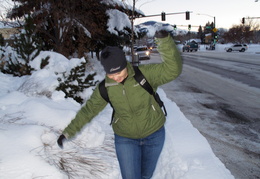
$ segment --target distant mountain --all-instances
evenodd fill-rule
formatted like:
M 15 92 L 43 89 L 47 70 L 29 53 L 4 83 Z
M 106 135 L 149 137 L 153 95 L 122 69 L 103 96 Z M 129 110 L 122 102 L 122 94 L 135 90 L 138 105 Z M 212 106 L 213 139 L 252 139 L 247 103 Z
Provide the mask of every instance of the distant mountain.
M 167 23 L 167 24 L 159 22 L 153 21 L 149 21 L 136 25 L 135 26 L 138 31 L 141 32 L 147 33 L 147 36 L 149 36 L 153 37 L 155 32 L 158 30 L 163 29 L 169 31 L 170 33 L 179 34 L 179 32 L 180 32 L 184 33 L 188 31 L 187 30 L 179 29 L 174 30 L 173 25 Z
M 158 22 L 155 21 L 148 21 L 141 24 L 143 25 L 150 26 L 148 25 L 152 26 Z

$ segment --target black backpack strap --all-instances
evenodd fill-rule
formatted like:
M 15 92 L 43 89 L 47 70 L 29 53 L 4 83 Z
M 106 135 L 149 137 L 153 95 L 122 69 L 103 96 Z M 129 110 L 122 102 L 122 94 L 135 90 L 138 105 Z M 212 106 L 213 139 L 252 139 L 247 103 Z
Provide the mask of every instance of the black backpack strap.
M 154 90 L 153 89 L 149 83 L 145 78 L 144 76 L 138 67 L 139 66 L 133 66 L 135 73 L 134 77 L 137 82 L 148 92 L 152 95 L 154 94 Z
M 135 73 L 134 77 L 137 82 L 148 92 L 151 94 L 149 95 L 153 95 L 156 101 L 159 105 L 159 106 L 163 108 L 165 116 L 167 116 L 167 112 L 163 102 L 160 98 L 159 94 L 156 91 L 155 93 L 152 87 L 146 79 L 144 75 L 142 73 L 138 67 L 139 66 L 133 66 L 133 68 L 135 72 Z
M 104 100 L 108 102 L 109 104 L 110 102 L 108 95 L 107 90 L 105 86 L 105 80 L 101 81 L 103 82 L 100 82 L 99 86 L 99 90 L 100 94 Z
M 105 80 L 103 80 L 99 85 L 99 90 L 100 94 L 104 100 L 108 102 L 112 108 L 113 110 L 112 114 L 111 119 L 110 125 L 112 125 L 113 120 L 115 112 L 111 102 L 110 102 L 107 90 L 105 86 Z
M 157 92 L 153 94 L 154 97 L 157 102 L 161 108 L 163 108 L 165 116 L 167 116 L 167 113 L 164 103 L 160 98 L 159 94 Z

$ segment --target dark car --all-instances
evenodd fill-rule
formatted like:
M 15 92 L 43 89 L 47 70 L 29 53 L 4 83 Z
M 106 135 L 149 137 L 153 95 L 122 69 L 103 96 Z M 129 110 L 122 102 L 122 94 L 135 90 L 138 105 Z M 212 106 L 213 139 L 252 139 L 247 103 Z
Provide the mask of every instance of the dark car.
M 185 51 L 190 52 L 195 51 L 195 53 L 198 49 L 198 43 L 194 41 L 192 41 L 187 43 L 183 46 L 182 51 L 185 52 Z

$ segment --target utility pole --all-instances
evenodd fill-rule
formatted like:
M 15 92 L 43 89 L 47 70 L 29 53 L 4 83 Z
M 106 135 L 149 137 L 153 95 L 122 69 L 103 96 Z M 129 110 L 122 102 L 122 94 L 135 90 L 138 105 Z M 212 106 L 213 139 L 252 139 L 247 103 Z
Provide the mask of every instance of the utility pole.
M 133 0 L 133 7 L 132 11 L 131 26 L 131 54 L 132 60 L 131 60 L 134 65 L 134 59 L 135 61 L 134 57 L 135 59 L 134 52 L 134 20 L 135 6 L 135 1 L 137 0 Z

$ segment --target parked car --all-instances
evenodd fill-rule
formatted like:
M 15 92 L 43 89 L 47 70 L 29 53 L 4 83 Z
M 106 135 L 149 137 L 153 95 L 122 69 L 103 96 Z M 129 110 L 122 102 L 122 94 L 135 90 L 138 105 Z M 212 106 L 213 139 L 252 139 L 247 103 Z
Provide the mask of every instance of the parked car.
M 245 52 L 248 48 L 249 47 L 245 44 L 236 44 L 234 45 L 233 45 L 229 47 L 225 47 L 226 52 L 230 52 L 234 51 Z
M 190 41 L 192 42 L 189 42 L 185 44 L 184 45 L 182 49 L 183 52 L 186 52 L 184 51 L 190 52 L 195 51 L 195 53 L 198 49 L 198 43 L 194 41 Z
M 138 55 L 139 57 L 139 59 L 145 59 L 143 58 L 150 59 L 150 51 L 147 46 L 140 46 L 136 48 L 135 51 L 135 55 Z

